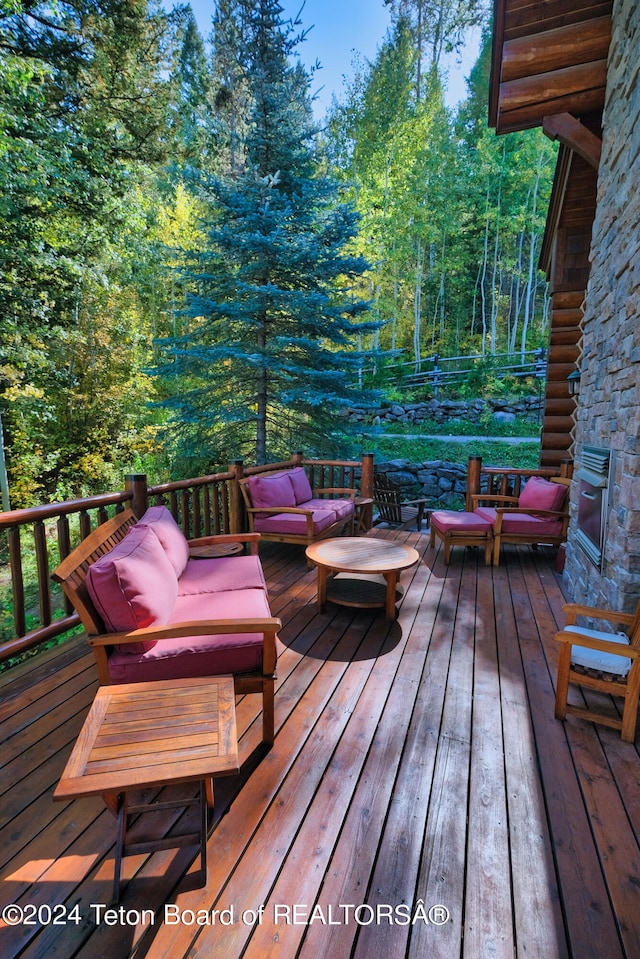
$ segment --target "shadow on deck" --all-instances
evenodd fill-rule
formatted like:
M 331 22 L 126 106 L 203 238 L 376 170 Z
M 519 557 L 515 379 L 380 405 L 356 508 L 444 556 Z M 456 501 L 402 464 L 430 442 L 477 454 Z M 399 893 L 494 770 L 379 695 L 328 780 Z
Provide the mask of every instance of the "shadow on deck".
M 571 718 L 563 725 L 552 718 L 557 651 L 551 637 L 562 621 L 563 596 L 552 550 L 505 547 L 500 567 L 485 567 L 477 550 L 456 548 L 448 568 L 423 534 L 379 531 L 371 535 L 397 538 L 418 548 L 423 562 L 402 576 L 405 593 L 395 624 L 380 614 L 331 606 L 321 615 L 315 607 L 315 571 L 307 569 L 302 548 L 266 544 L 261 549 L 274 614 L 283 620 L 276 701 L 276 743 L 266 756 L 261 751 L 258 695 L 237 702 L 242 768 L 240 776 L 216 782 L 215 824 L 209 836 L 209 884 L 197 889 L 196 850 L 173 850 L 125 859 L 123 892 L 117 912 L 107 912 L 113 879 L 115 820 L 98 799 L 53 804 L 51 796 L 96 690 L 94 662 L 80 639 L 2 678 L 0 905 L 17 903 L 24 922 L 0 929 L 4 957 L 226 957 L 424 958 L 555 957 L 630 959 L 640 956 L 640 799 L 638 746 L 623 744 L 616 732 Z

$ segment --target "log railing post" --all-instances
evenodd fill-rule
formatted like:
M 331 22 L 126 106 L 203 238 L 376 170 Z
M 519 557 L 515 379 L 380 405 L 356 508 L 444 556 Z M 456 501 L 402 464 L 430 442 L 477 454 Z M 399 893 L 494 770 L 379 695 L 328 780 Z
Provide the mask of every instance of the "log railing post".
M 471 456 L 468 458 L 467 479 L 465 506 L 466 511 L 473 512 L 473 501 L 472 496 L 481 493 L 481 479 L 482 457 L 478 456 Z
M 146 474 L 127 474 L 125 477 L 125 489 L 127 493 L 131 494 L 130 504 L 135 516 L 140 519 L 148 507 L 148 487 Z
M 369 498 L 373 498 L 374 480 L 374 453 L 364 453 L 362 456 L 361 477 L 360 490 L 362 497 Z
M 244 474 L 244 467 L 242 458 L 231 462 L 229 466 L 229 472 L 233 472 L 233 479 L 230 492 L 230 503 L 229 532 L 234 533 L 242 533 L 245 529 L 244 516 L 243 499 L 239 483 Z

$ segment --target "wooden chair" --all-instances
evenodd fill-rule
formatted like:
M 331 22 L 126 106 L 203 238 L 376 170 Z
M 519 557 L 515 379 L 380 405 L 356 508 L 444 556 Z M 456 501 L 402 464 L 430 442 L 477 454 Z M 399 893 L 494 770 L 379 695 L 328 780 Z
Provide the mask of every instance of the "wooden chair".
M 568 625 L 554 637 L 562 644 L 559 659 L 555 706 L 555 718 L 564 720 L 567 713 L 620 730 L 622 741 L 634 742 L 640 689 L 640 602 L 634 614 L 609 611 L 578 604 L 569 604 L 564 607 Z M 622 719 L 568 703 L 569 683 L 624 698 Z M 578 617 L 587 617 L 624 627 L 624 632 L 612 633 L 577 625 Z
M 374 521 L 374 525 L 384 522 L 391 526 L 397 527 L 402 530 L 408 529 L 415 523 L 417 531 L 421 530 L 427 499 L 402 500 L 400 488 L 383 473 L 376 473 L 374 477 L 374 495 L 373 499 L 379 515 Z
M 537 482 L 560 485 L 565 492 L 558 495 L 558 504 L 556 509 L 548 509 L 523 505 L 524 490 L 520 496 L 514 496 L 494 494 L 475 494 L 471 496 L 474 512 L 491 522 L 493 527 L 493 565 L 499 565 L 500 557 L 500 550 L 502 543 L 538 545 L 545 544 L 559 546 L 566 541 L 569 521 L 569 487 L 572 480 L 562 477 L 550 477 L 548 481 L 538 478 Z

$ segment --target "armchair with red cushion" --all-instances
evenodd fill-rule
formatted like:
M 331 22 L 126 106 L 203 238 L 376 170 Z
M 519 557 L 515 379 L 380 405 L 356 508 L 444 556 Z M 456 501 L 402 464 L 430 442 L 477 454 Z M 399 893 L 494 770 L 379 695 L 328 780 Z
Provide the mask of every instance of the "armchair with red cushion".
M 570 480 L 563 477 L 552 477 L 548 479 L 534 475 L 528 479 L 519 496 L 492 494 L 474 494 L 472 498 L 474 513 L 492 523 L 493 530 L 493 565 L 499 565 L 501 543 L 526 544 L 549 544 L 558 546 L 566 541 L 569 518 L 568 505 Z

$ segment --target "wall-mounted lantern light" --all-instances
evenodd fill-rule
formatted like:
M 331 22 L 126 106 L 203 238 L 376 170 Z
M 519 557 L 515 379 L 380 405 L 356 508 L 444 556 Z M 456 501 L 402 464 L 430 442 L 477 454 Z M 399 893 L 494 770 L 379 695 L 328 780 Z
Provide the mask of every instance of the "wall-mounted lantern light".
M 569 394 L 572 396 L 578 396 L 580 388 L 581 371 L 578 369 L 573 370 L 567 378 Z

